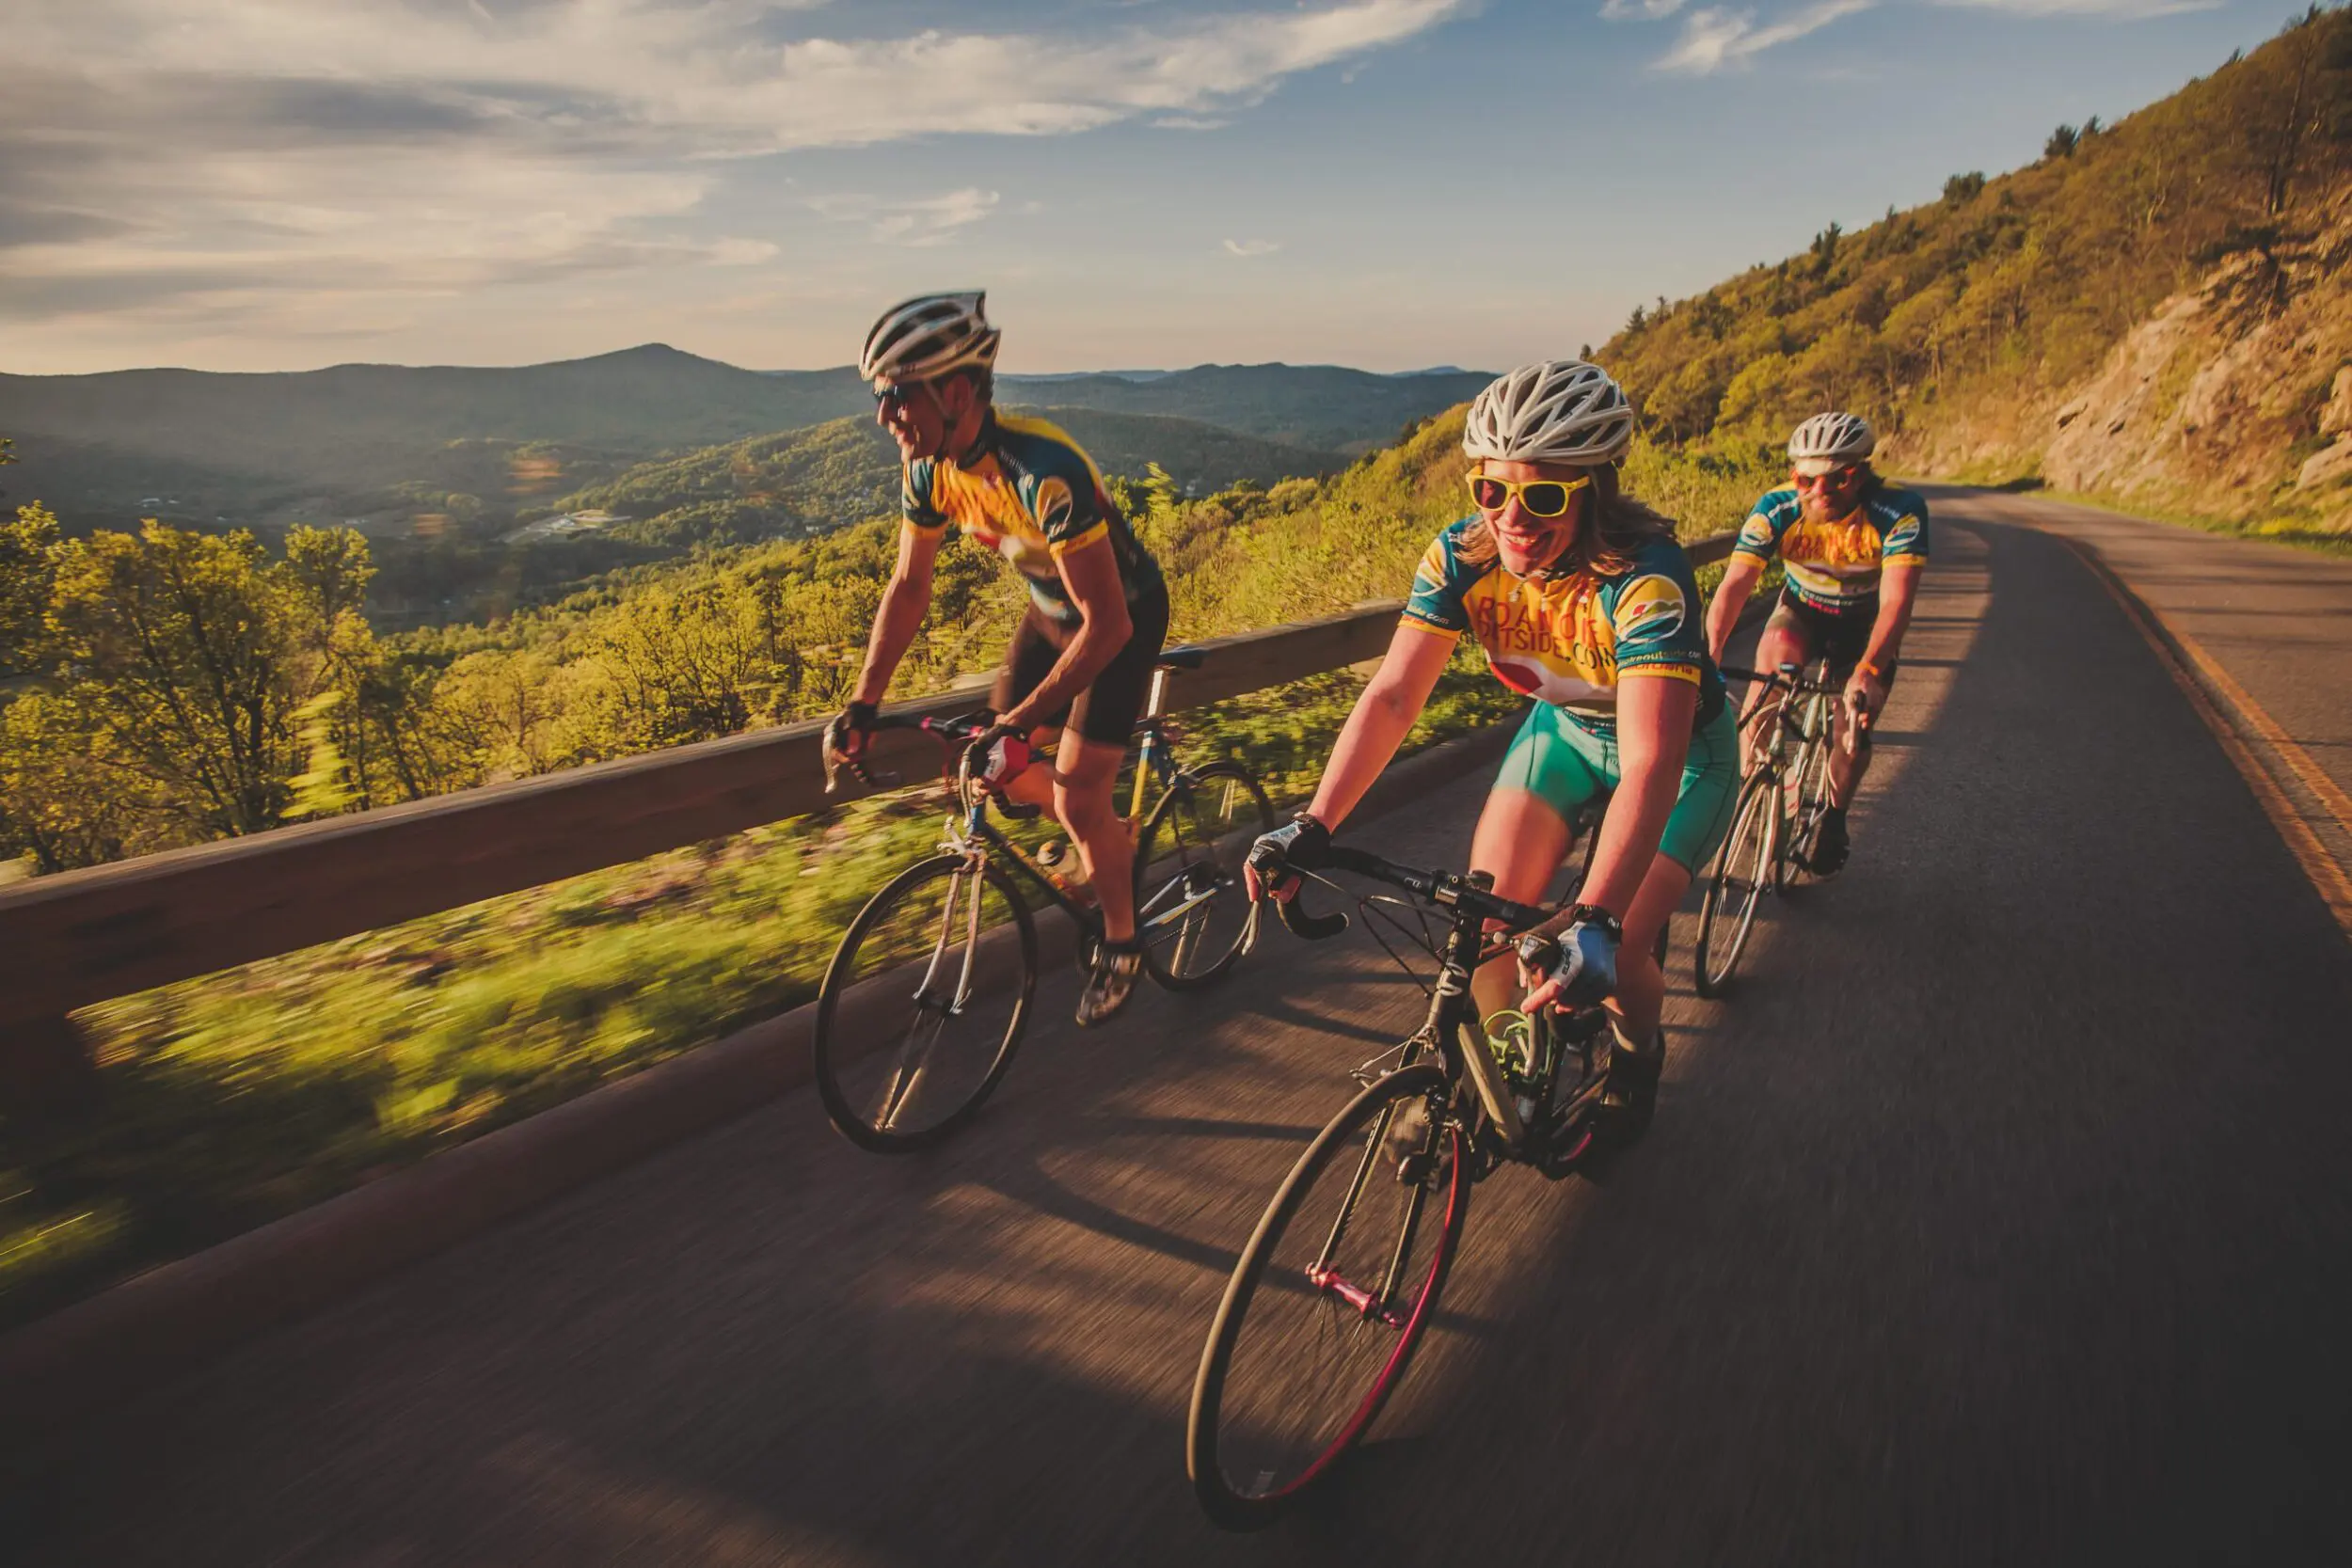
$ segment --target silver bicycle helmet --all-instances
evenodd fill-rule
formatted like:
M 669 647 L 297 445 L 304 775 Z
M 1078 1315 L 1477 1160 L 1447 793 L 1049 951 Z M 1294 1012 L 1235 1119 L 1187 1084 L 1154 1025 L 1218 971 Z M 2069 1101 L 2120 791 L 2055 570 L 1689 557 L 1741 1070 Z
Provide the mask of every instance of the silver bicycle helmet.
M 914 382 L 930 380 L 961 370 L 992 371 L 1002 334 L 984 319 L 984 291 L 919 296 L 900 303 L 882 313 L 869 332 L 860 359 L 860 374 L 870 382 Z
M 1633 411 L 1621 388 L 1599 367 L 1581 360 L 1564 359 L 1524 365 L 1493 381 L 1472 401 L 1466 425 L 1462 449 L 1471 458 L 1591 465 L 1613 463 L 1624 456 L 1633 434 Z
M 1833 465 L 1862 461 L 1871 455 L 1875 449 L 1875 436 L 1867 422 L 1857 416 L 1841 412 L 1826 412 L 1811 417 L 1800 424 L 1789 438 L 1788 449 L 1790 459 L 1800 462 L 1818 461 Z

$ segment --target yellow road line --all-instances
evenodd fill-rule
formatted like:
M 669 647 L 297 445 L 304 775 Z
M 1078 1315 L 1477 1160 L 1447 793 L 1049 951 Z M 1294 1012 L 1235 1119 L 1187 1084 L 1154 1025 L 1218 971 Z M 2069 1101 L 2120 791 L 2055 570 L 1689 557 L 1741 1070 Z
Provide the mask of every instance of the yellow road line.
M 2075 540 L 2062 538 L 2121 607 L 2229 756 L 2347 938 L 2352 938 L 2352 880 L 2166 640 L 2165 634 L 2180 637 L 2157 612 L 2133 593 L 2091 549 Z M 2313 782 L 2309 761 L 2245 691 L 2185 637 L 2179 642 L 2234 705 L 2242 702 L 2244 716 L 2307 784 Z M 2337 806 L 2344 794 L 2327 780 L 2327 789 L 2313 788 L 2342 826 L 2352 832 L 2351 813 Z
M 2154 605 L 2141 601 L 2148 612 L 2279 755 L 2326 808 L 2340 829 L 2352 834 L 2352 798 L 2309 757 L 2305 750 L 2285 734 L 2262 705 L 2192 639 L 2185 634 Z

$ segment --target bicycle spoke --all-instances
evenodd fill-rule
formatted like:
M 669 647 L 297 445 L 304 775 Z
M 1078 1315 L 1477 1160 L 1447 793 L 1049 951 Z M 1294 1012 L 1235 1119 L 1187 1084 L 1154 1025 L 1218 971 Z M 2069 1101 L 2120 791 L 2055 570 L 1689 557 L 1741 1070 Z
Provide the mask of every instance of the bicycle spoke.
M 1395 1386 L 1414 1345 L 1427 1328 L 1469 1198 L 1460 1132 L 1442 1119 L 1444 1076 L 1437 1068 L 1420 1065 L 1377 1083 L 1351 1104 L 1304 1155 L 1242 1259 L 1204 1358 L 1189 1434 L 1196 1490 L 1222 1522 L 1248 1525 L 1312 1481 L 1360 1436 Z M 1395 1118 L 1409 1106 L 1427 1117 L 1406 1148 L 1391 1136 Z
M 1017 1044 L 1036 970 L 1035 930 L 1009 883 L 978 856 L 946 854 L 902 872 L 860 912 L 830 966 L 819 996 L 815 1053 L 816 1081 L 829 1117 L 850 1140 L 878 1152 L 915 1148 L 943 1135 L 968 1116 L 993 1090 Z
M 1138 839 L 1136 861 L 1138 933 L 1144 941 L 1146 964 L 1160 983 L 1181 989 L 1209 984 L 1226 973 L 1248 942 L 1252 924 L 1239 869 L 1250 840 L 1271 824 L 1271 813 L 1254 784 L 1236 764 L 1221 763 L 1179 777 L 1154 810 Z
M 879 1115 L 873 1118 L 874 1125 L 886 1131 L 895 1127 L 901 1109 L 913 1097 L 921 1081 L 943 1031 L 947 1012 L 923 997 L 917 1001 L 924 1010 L 911 1023 L 898 1057 L 893 1075 L 885 1088 Z

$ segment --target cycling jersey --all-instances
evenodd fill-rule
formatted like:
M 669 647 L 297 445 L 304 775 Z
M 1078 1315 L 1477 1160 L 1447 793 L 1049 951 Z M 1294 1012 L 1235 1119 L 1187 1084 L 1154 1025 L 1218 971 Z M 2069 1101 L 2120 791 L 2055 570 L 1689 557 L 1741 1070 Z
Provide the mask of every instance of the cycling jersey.
M 1429 547 L 1417 572 L 1404 622 L 1448 637 L 1473 634 L 1503 685 L 1560 707 L 1570 720 L 1599 735 L 1613 733 L 1618 683 L 1627 677 L 1661 677 L 1688 681 L 1701 689 L 1694 728 L 1704 726 L 1724 706 L 1724 684 L 1705 646 L 1696 585 L 1681 546 L 1662 536 L 1642 544 L 1627 570 L 1607 576 L 1580 568 L 1555 577 L 1516 578 L 1493 559 L 1481 565 L 1463 559 L 1460 543 L 1479 519 L 1471 516 L 1448 528 Z
M 1758 499 L 1738 536 L 1732 556 L 1764 565 L 1776 551 L 1785 563 L 1790 594 L 1809 607 L 1832 613 L 1874 613 L 1883 568 L 1923 566 L 1928 557 L 1928 507 L 1915 492 L 1883 485 L 1844 519 L 1829 523 L 1805 520 L 1796 489 L 1772 490 Z
M 996 549 L 1022 574 L 1040 610 L 1057 622 L 1073 626 L 1084 619 L 1059 577 L 1057 562 L 1069 552 L 1106 538 L 1114 553 L 1129 605 L 1166 593 L 1157 562 L 1136 538 L 1110 497 L 1092 460 L 1062 431 L 1044 420 L 993 412 L 978 442 L 981 453 L 967 468 L 946 457 L 914 460 L 904 466 L 901 511 L 905 525 L 930 532 L 952 526 L 981 545 Z

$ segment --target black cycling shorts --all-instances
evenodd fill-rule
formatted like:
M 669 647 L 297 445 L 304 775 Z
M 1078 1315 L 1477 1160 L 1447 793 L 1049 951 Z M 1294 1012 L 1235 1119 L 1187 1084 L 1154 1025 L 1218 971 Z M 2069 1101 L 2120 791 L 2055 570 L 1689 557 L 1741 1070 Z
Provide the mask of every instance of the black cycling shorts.
M 1874 595 L 1845 611 L 1834 612 L 1807 603 L 1785 589 L 1768 622 L 1768 630 L 1781 630 L 1799 638 L 1810 656 L 1826 657 L 1833 683 L 1851 673 L 1866 654 L 1878 615 L 1880 600 Z M 1891 686 L 1899 661 L 1889 658 L 1881 675 L 1882 684 Z
M 1165 594 L 1153 593 L 1129 605 L 1132 630 L 1127 643 L 1066 710 L 1041 721 L 1041 725 L 1072 727 L 1088 741 L 1126 746 L 1148 698 L 1150 685 L 1168 630 L 1168 606 Z M 1032 605 L 1016 632 L 992 690 L 991 708 L 1000 714 L 1023 700 L 1045 680 L 1078 628 L 1051 621 Z

